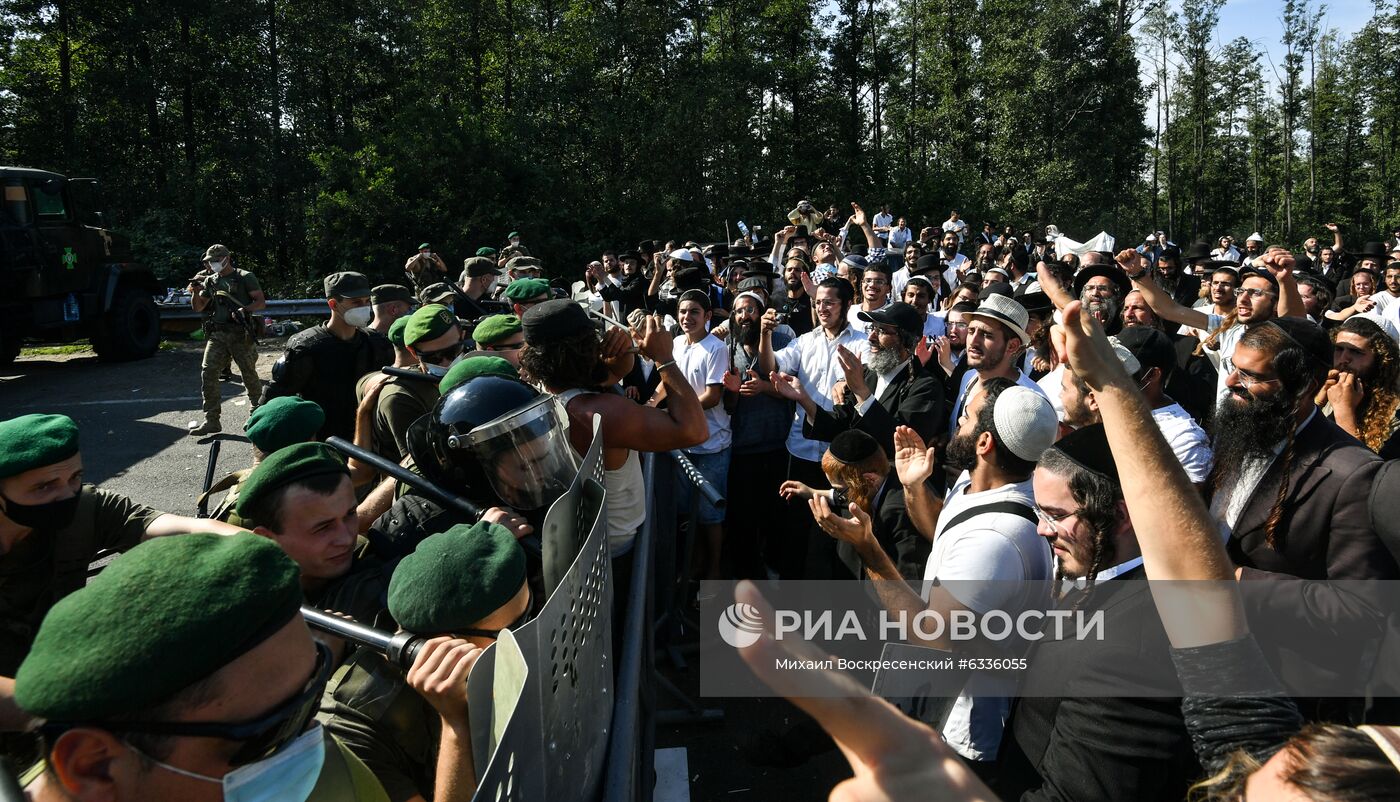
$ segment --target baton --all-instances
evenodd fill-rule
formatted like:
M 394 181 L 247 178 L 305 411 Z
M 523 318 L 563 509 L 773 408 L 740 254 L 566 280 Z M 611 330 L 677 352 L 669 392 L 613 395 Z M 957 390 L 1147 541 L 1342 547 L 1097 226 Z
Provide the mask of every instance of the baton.
M 207 460 L 206 469 L 202 490 L 202 494 L 207 494 L 212 486 L 222 442 L 222 440 L 215 439 L 211 445 Z M 203 502 L 199 504 L 196 518 L 208 518 L 208 501 L 206 497 Z
M 417 655 L 426 642 L 426 638 L 406 632 L 392 633 L 326 613 L 306 605 L 301 605 L 301 614 L 309 627 L 375 650 L 386 656 L 390 661 L 406 671 L 412 666 Z
M 715 509 L 724 509 L 727 505 L 727 501 L 717 490 L 693 465 L 683 451 L 673 449 L 670 454 L 687 478 Z
M 404 483 L 421 492 L 436 502 L 463 515 L 473 523 L 480 520 L 485 511 L 458 495 L 445 490 L 435 483 L 371 452 L 360 448 L 342 438 L 333 436 L 325 440 L 326 444 L 349 457 L 354 458 L 369 465 L 381 473 Z
M 381 372 L 387 375 L 417 380 L 436 384 L 440 382 L 440 377 L 436 377 L 421 371 L 414 370 L 392 366 L 386 366 L 381 368 Z

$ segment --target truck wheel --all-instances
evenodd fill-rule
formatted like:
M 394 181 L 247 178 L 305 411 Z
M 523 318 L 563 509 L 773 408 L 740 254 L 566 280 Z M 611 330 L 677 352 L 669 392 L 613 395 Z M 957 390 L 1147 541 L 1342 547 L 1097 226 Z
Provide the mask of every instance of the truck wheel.
M 111 361 L 125 361 L 149 357 L 158 349 L 160 338 L 160 320 L 158 308 L 149 292 L 137 286 L 122 286 L 117 289 L 111 308 L 103 318 L 97 334 L 92 338 L 93 346 L 100 358 Z
M 16 333 L 8 337 L 0 333 L 0 367 L 8 366 L 14 362 L 21 352 L 22 344 L 22 338 Z

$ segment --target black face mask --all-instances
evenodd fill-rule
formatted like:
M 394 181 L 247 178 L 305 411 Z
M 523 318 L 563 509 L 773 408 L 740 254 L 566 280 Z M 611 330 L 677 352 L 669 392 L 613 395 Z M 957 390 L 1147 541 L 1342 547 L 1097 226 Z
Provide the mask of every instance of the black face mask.
M 62 529 L 72 522 L 76 514 L 80 494 L 76 494 L 69 498 L 37 505 L 23 505 L 2 496 L 5 506 L 4 513 L 9 519 L 22 526 L 37 530 L 49 531 Z

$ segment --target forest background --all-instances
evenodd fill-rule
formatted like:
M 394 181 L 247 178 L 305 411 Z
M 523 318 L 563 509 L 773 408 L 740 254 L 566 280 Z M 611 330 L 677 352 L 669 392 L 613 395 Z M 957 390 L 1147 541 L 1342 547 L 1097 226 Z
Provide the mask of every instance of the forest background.
M 1330 30 L 1322 4 L 1279 0 L 1280 42 L 1219 31 L 1220 0 L 343 0 L 0 0 L 0 161 L 101 179 L 109 224 L 131 237 L 139 257 L 175 281 L 191 273 L 207 244 L 221 241 L 282 297 L 314 294 L 326 272 L 360 269 L 377 281 L 400 278 L 403 261 L 425 239 L 453 263 L 517 229 L 555 275 L 574 276 L 604 248 L 633 247 L 639 239 L 723 240 L 738 219 L 773 229 L 801 196 L 827 204 L 889 205 L 916 225 L 938 223 L 956 206 L 968 220 L 1028 227 L 1049 222 L 1082 240 L 1104 228 L 1129 245 L 1160 227 L 1178 243 L 1254 232 L 1294 248 L 1331 220 L 1344 225 L 1352 248 L 1389 231 L 1400 215 L 1400 0 L 1381 0 L 1359 31 Z

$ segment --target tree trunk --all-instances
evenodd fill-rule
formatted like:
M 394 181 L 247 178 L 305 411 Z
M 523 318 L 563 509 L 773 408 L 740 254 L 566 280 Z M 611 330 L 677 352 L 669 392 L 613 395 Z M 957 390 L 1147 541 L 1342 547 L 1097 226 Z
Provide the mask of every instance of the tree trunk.
M 74 172 L 73 160 L 75 151 L 75 115 L 73 99 L 72 82 L 71 12 L 69 3 L 64 0 L 56 0 L 55 7 L 59 30 L 60 115 L 63 167 L 66 172 Z

